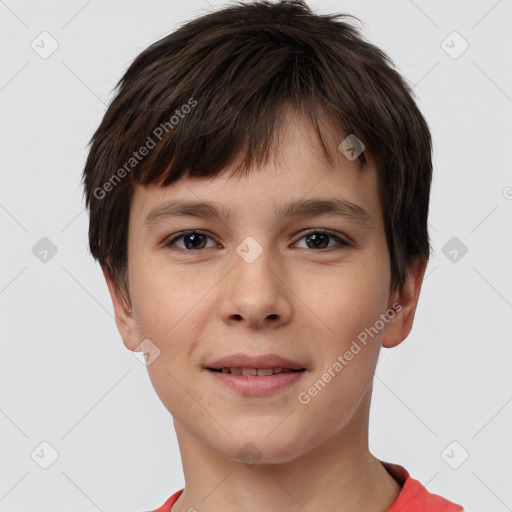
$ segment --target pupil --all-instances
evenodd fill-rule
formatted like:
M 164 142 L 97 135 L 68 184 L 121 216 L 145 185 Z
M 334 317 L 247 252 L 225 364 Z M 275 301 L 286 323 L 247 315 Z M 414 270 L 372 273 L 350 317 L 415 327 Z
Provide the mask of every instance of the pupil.
M 328 246 L 328 235 L 324 233 L 317 233 L 315 234 L 307 235 L 306 239 L 308 244 L 311 240 L 315 248 L 324 248 Z M 322 243 L 322 242 L 326 242 L 327 243 Z
M 190 250 L 190 248 L 197 249 L 201 244 L 201 237 L 203 237 L 204 236 L 200 234 L 196 234 L 192 233 L 185 237 L 185 244 Z M 191 241 L 191 244 L 187 243 L 187 241 Z

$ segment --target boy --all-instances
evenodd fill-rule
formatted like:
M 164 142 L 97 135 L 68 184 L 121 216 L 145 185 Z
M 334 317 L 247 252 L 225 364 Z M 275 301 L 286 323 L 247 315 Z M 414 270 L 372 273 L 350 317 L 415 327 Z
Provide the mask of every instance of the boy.
M 365 41 L 342 16 L 317 16 L 301 1 L 240 3 L 196 19 L 139 54 L 118 85 L 118 91 L 93 138 L 84 172 L 85 200 L 90 211 L 89 241 L 92 254 L 100 262 L 113 302 L 117 326 L 127 349 L 143 351 L 151 380 L 160 399 L 173 416 L 185 477 L 185 488 L 172 495 L 158 511 L 289 511 L 456 512 L 463 508 L 425 490 L 404 468 L 377 460 L 368 449 L 368 422 L 373 376 L 381 346 L 395 347 L 410 333 L 429 252 L 427 221 L 432 166 L 430 132 L 406 85 L 383 52 Z

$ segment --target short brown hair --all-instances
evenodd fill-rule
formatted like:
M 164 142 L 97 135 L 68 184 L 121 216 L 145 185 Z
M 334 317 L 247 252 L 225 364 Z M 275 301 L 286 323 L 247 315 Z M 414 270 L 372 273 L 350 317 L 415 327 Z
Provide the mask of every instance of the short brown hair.
M 349 15 L 316 15 L 302 0 L 283 0 L 276 3 L 267 1 L 241 2 L 190 21 L 174 32 L 151 45 L 137 57 L 116 86 L 116 94 L 92 138 L 83 176 L 86 205 L 90 211 L 89 240 L 92 255 L 119 286 L 126 283 L 128 222 L 131 199 L 135 183 L 168 185 L 185 176 L 212 177 L 237 161 L 237 170 L 248 170 L 253 165 L 267 162 L 286 109 L 290 107 L 304 118 L 315 131 L 325 156 L 331 165 L 334 160 L 321 128 L 326 128 L 341 141 L 353 133 L 367 148 L 358 158 L 363 169 L 369 155 L 376 163 L 387 241 L 390 255 L 392 286 L 401 289 L 410 263 L 418 257 L 428 261 L 429 249 L 427 222 L 432 169 L 431 138 L 427 124 L 415 103 L 411 89 L 381 50 L 363 39 Z

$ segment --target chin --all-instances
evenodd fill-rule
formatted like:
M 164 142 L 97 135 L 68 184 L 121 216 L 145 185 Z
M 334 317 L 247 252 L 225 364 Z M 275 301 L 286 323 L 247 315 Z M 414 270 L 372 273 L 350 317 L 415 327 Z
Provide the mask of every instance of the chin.
M 279 464 L 286 463 L 299 457 L 307 451 L 307 444 L 304 435 L 297 437 L 290 432 L 289 427 L 285 429 L 284 424 L 273 431 L 266 428 L 259 430 L 254 428 L 249 431 L 241 432 L 237 435 L 237 432 L 232 432 L 233 438 L 225 439 L 222 446 L 213 446 L 216 450 L 228 459 L 242 463 L 249 467 L 255 464 Z

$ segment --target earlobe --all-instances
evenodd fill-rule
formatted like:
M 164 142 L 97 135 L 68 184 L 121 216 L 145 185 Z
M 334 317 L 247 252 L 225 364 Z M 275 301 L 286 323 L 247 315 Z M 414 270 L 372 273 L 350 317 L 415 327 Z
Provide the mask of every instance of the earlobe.
M 128 349 L 134 351 L 137 349 L 140 343 L 138 337 L 138 331 L 132 308 L 122 295 L 114 279 L 111 277 L 105 269 L 103 272 L 112 301 L 115 315 L 115 320 L 117 328 L 122 338 L 123 342 Z
M 399 345 L 409 334 L 412 328 L 415 313 L 419 298 L 422 283 L 426 267 L 426 260 L 417 258 L 409 267 L 405 283 L 402 288 L 390 295 L 390 308 L 397 304 L 400 306 L 392 308 L 398 312 L 389 323 L 386 327 L 383 335 L 382 346 L 389 348 Z

